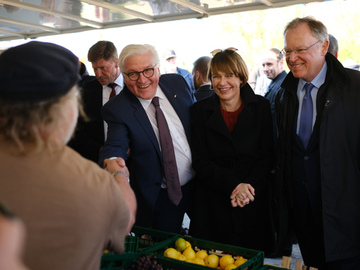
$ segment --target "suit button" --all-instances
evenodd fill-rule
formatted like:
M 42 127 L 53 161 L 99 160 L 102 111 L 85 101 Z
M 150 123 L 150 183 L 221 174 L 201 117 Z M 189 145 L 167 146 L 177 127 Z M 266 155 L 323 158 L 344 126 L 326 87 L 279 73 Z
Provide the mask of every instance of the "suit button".
M 305 155 L 304 160 L 308 160 L 309 159 L 307 155 L 306 157 Z

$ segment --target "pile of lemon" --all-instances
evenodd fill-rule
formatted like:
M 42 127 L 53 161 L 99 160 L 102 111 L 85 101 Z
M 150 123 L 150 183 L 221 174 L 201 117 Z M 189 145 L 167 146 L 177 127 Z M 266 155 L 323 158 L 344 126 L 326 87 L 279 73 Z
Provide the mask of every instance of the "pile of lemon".
M 175 243 L 175 248 L 167 248 L 164 252 L 164 256 L 170 258 L 201 265 L 213 268 L 225 270 L 229 270 L 234 269 L 238 267 L 248 260 L 241 256 L 236 259 L 231 255 L 227 254 L 225 255 L 219 256 L 215 254 L 210 254 L 205 250 L 198 250 L 196 253 L 189 242 L 182 238 L 178 238 Z

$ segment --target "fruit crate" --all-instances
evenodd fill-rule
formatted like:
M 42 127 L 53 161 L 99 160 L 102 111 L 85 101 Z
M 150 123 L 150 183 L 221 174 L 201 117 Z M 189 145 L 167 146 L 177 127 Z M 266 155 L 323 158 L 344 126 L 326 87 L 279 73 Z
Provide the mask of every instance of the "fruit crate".
M 262 266 L 259 270 L 289 270 L 289 269 L 277 266 L 271 265 L 266 265 Z
M 195 269 L 202 270 L 208 270 L 213 268 L 201 265 L 170 258 L 164 256 L 164 252 L 167 247 L 175 247 L 175 242 L 177 238 L 183 238 L 190 243 L 193 248 L 195 252 L 201 249 L 206 250 L 208 254 L 215 254 L 220 257 L 226 254 L 230 254 L 234 256 L 242 256 L 247 259 L 247 261 L 234 269 L 241 270 L 258 270 L 263 267 L 264 261 L 264 253 L 261 251 L 243 248 L 241 247 L 224 244 L 205 240 L 186 236 L 179 236 L 175 238 L 171 244 L 167 246 L 154 251 L 152 254 L 171 265 L 171 269 L 180 270 L 191 270 Z
M 130 235 L 125 238 L 125 248 L 123 254 L 116 254 L 111 252 L 103 254 L 101 262 L 100 270 L 115 270 L 126 269 L 138 258 L 143 255 L 149 255 L 156 250 L 167 247 L 174 242 L 178 235 L 173 233 L 171 233 L 135 226 L 134 226 L 131 231 Z
M 133 226 L 130 236 L 137 237 L 139 238 L 139 243 L 138 252 L 144 252 L 147 254 L 149 254 L 154 251 L 168 246 L 174 242 L 179 236 L 179 234 L 171 233 L 158 230 L 151 229 L 137 226 Z

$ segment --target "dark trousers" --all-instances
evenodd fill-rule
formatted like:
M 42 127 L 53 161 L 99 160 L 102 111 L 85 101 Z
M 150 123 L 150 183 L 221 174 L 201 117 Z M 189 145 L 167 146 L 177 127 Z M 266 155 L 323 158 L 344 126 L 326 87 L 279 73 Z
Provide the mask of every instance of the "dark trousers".
M 190 207 L 192 202 L 193 188 L 193 180 L 182 186 L 182 192 L 183 196 L 181 202 L 177 206 L 172 203 L 169 199 L 168 194 L 166 189 L 161 189 L 157 200 L 154 212 L 154 217 L 152 227 L 154 229 L 170 232 L 177 233 L 181 233 L 182 224 L 184 215 Z
M 295 232 L 299 245 L 300 250 L 304 261 L 304 264 L 309 267 L 314 267 L 320 270 L 326 269 L 325 264 L 325 254 L 323 234 L 322 224 L 318 224 L 318 222 L 314 219 L 309 202 L 307 205 L 304 205 L 304 210 L 300 213 L 294 212 L 293 220 L 294 224 Z

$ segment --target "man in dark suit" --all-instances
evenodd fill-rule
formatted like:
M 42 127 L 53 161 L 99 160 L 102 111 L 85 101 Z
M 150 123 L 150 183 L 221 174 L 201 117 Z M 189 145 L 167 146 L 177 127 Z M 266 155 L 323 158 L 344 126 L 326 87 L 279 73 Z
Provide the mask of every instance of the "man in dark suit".
M 88 59 L 92 64 L 94 70 L 95 76 L 88 76 L 82 79 L 84 82 L 81 86 L 81 93 L 82 101 L 87 120 L 80 117 L 73 137 L 68 145 L 86 158 L 91 160 L 97 163 L 99 158 L 99 152 L 106 139 L 107 127 L 101 116 L 101 108 L 111 97 L 119 93 L 123 87 L 123 78 L 118 65 L 118 54 L 116 48 L 112 42 L 108 41 L 99 41 L 90 48 L 88 54 Z
M 138 204 L 136 225 L 167 231 L 180 233 L 184 214 L 189 208 L 191 203 L 192 181 L 194 174 L 191 165 L 191 152 L 189 147 L 190 125 L 190 107 L 196 100 L 190 91 L 188 85 L 182 76 L 175 74 L 169 74 L 161 75 L 159 66 L 160 60 L 157 52 L 152 45 L 128 45 L 122 51 L 119 58 L 119 65 L 124 75 L 125 86 L 121 93 L 106 104 L 102 110 L 103 119 L 108 123 L 108 138 L 100 153 L 100 166 L 105 158 L 120 157 L 126 159 L 131 156 L 130 173 L 130 182 L 135 192 Z M 153 97 L 159 97 L 160 106 L 164 113 L 170 131 L 175 152 L 176 163 L 182 194 L 182 200 L 178 203 L 174 203 L 167 187 L 168 181 L 165 177 L 163 159 L 159 138 L 159 130 L 154 107 L 152 103 Z
M 205 56 L 198 58 L 194 63 L 192 72 L 194 85 L 196 90 L 195 91 L 195 96 L 197 100 L 199 100 L 209 96 L 213 94 L 214 92 L 210 87 L 210 82 L 208 76 L 209 63 L 211 59 L 211 58 L 207 56 Z
M 275 98 L 277 94 L 281 89 L 281 85 L 287 74 L 284 70 L 284 60 L 282 52 L 276 48 L 271 48 L 265 52 L 262 59 L 262 63 L 263 71 L 267 78 L 271 80 L 264 95 L 270 102 L 273 125 L 274 153 L 276 154 L 278 136 L 276 116 Z M 279 231 L 280 229 L 278 220 L 281 218 L 287 218 L 286 216 L 280 217 L 274 218 L 275 223 L 274 223 L 276 232 L 277 240 L 277 250 L 272 254 L 268 255 L 268 257 L 274 257 L 291 256 L 292 250 L 292 232 L 283 231 Z M 269 185 L 272 195 L 273 212 L 274 217 L 278 215 L 278 209 L 279 207 L 277 198 L 278 196 L 278 191 L 275 185 L 272 184 L 275 178 L 275 170 L 271 170 L 271 184 Z
M 285 28 L 284 35 L 285 44 L 284 49 L 287 64 L 290 70 L 282 85 L 283 90 L 278 93 L 276 99 L 279 129 L 279 158 L 277 166 L 280 188 L 286 199 L 285 207 L 289 207 L 288 212 L 291 216 L 296 235 L 305 265 L 327 270 L 340 269 L 344 270 L 359 269 L 360 261 L 360 149 L 360 118 L 355 116 L 360 115 L 360 73 L 344 67 L 332 54 L 328 53 L 329 39 L 325 24 L 311 17 L 293 19 Z

